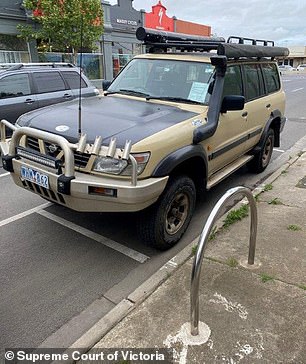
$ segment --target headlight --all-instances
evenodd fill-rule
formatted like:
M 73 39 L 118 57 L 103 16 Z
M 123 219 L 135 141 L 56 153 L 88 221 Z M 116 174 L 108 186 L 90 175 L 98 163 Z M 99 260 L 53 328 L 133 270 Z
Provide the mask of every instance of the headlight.
M 137 175 L 140 175 L 144 170 L 149 159 L 150 155 L 149 151 L 145 153 L 132 153 L 132 156 L 136 159 L 137 163 Z M 127 168 L 123 171 L 122 175 L 129 176 L 132 174 L 132 165 L 129 163 Z
M 117 159 L 109 157 L 97 157 L 93 165 L 93 170 L 97 172 L 117 175 L 121 174 L 124 169 L 126 168 L 128 164 L 126 160 Z
M 93 171 L 102 173 L 119 175 L 130 176 L 132 173 L 132 167 L 131 163 L 125 160 L 108 157 L 100 157 L 98 156 L 95 161 L 93 165 Z M 137 160 L 137 175 L 142 173 L 150 157 L 150 153 L 132 153 L 133 157 Z

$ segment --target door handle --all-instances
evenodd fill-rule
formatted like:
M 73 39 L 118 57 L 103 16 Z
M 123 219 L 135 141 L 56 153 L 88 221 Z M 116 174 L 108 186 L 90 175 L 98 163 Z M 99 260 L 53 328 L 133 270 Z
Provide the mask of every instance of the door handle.
M 64 94 L 64 96 L 63 97 L 67 99 L 71 98 L 73 96 L 70 94 Z
M 270 108 L 271 106 L 271 104 L 267 104 L 266 107 L 266 108 Z
M 248 113 L 247 111 L 246 111 L 242 113 L 242 117 L 245 117 L 243 118 L 247 117 Z
M 36 100 L 32 99 L 28 98 L 30 99 L 26 99 L 24 103 L 29 104 L 33 104 L 35 101 Z

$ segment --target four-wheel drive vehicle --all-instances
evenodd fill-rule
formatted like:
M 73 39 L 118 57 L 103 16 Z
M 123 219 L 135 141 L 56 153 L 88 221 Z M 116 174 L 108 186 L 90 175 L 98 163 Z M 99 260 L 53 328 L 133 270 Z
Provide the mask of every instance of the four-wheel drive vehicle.
M 80 83 L 81 83 L 82 97 L 95 96 L 100 92 L 95 88 L 82 72 L 80 80 L 80 69 L 68 63 L 22 63 L 18 64 L 6 63 L 0 63 L 0 119 L 4 118 L 14 124 L 19 116 L 25 113 L 45 106 L 70 100 L 79 96 Z
M 160 249 L 166 249 L 174 245 L 185 231 L 191 219 L 195 206 L 197 194 L 209 189 L 247 162 L 254 172 L 262 172 L 269 163 L 274 146 L 279 146 L 281 132 L 284 126 L 285 96 L 274 57 L 288 55 L 288 49 L 271 46 L 225 43 L 223 39 L 199 38 L 195 40 L 191 37 L 174 33 L 161 33 L 141 28 L 136 33 L 150 48 L 151 53 L 136 56 L 112 82 L 104 96 L 84 99 L 82 105 L 82 119 L 78 118 L 78 103 L 70 102 L 27 114 L 19 118 L 15 127 L 4 121 L 1 123 L 15 129 L 11 141 L 2 139 L 3 165 L 11 174 L 15 183 L 49 200 L 79 211 L 140 211 L 138 225 L 142 240 Z M 167 52 L 168 48 L 177 47 L 179 52 Z

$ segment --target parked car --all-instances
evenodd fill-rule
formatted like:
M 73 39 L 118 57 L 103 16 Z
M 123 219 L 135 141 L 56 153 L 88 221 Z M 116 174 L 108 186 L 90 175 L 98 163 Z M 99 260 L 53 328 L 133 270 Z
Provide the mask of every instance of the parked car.
M 290 65 L 279 65 L 279 67 L 278 67 L 281 73 L 284 72 L 289 72 L 296 71 L 296 68 L 295 68 Z
M 0 64 L 0 120 L 5 119 L 14 124 L 19 116 L 29 111 L 53 104 L 70 100 L 79 96 L 80 77 L 79 68 L 68 63 L 25 63 L 21 64 Z M 81 75 L 81 92 L 83 97 L 93 96 L 100 93 L 91 83 L 83 73 Z
M 297 66 L 297 71 L 306 71 L 306 64 L 299 64 L 301 65 Z
M 128 63 L 109 86 L 104 96 L 84 99 L 82 105 L 82 121 L 78 121 L 79 108 L 76 102 L 54 105 L 43 111 L 37 110 L 19 118 L 12 139 L 0 143 L 3 153 L 3 166 L 10 174 L 17 185 L 56 203 L 78 211 L 115 212 L 142 211 L 138 216 L 137 223 L 140 236 L 143 242 L 162 250 L 167 249 L 176 244 L 186 230 L 194 212 L 197 197 L 211 188 L 245 164 L 255 173 L 260 173 L 268 166 L 274 147 L 280 146 L 280 135 L 285 123 L 285 97 L 275 57 L 286 57 L 289 53 L 288 48 L 243 44 L 243 38 L 239 38 L 239 44 L 225 43 L 223 38 L 205 38 L 138 28 L 136 35 L 150 48 L 151 53 L 138 55 Z M 177 48 L 179 52 L 173 52 L 173 47 Z

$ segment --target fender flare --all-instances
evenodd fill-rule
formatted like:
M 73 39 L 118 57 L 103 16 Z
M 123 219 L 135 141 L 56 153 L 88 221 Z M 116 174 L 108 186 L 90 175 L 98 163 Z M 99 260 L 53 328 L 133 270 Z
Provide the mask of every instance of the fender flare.
M 152 177 L 161 177 L 165 176 L 170 175 L 173 170 L 183 163 L 191 159 L 196 157 L 201 158 L 205 167 L 205 178 L 207 177 L 208 163 L 208 159 L 205 151 L 200 143 L 195 145 L 189 145 L 181 148 L 174 151 L 168 155 L 162 160 L 159 163 L 155 168 L 152 174 Z
M 277 126 L 276 124 L 276 129 L 277 133 L 275 133 L 275 145 L 273 146 L 280 146 L 280 135 L 281 127 L 282 113 L 277 109 L 271 112 L 270 117 L 266 123 L 260 139 L 258 143 L 254 149 L 253 150 L 253 154 L 256 153 L 260 152 L 264 145 L 265 139 L 269 129 L 271 128 L 271 125 L 275 122 L 279 124 Z M 276 119 L 279 119 L 279 122 L 276 121 Z

